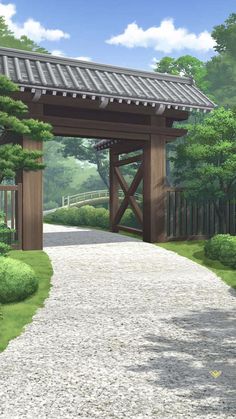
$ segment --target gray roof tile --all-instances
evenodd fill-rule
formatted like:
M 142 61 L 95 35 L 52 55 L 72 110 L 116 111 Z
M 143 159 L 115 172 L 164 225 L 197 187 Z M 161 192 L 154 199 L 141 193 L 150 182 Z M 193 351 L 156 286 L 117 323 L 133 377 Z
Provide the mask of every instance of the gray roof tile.
M 208 111 L 214 108 L 216 105 L 197 89 L 191 77 L 182 77 L 159 73 L 141 71 L 81 61 L 73 59 L 57 57 L 51 55 L 28 52 L 5 48 L 0 48 L 0 73 L 4 74 L 21 87 L 43 89 L 48 92 L 55 91 L 65 92 L 68 94 L 74 94 L 119 99 L 131 102 L 136 102 L 150 104 L 165 104 L 171 106 L 185 107 L 186 109 L 195 108 L 202 109 Z

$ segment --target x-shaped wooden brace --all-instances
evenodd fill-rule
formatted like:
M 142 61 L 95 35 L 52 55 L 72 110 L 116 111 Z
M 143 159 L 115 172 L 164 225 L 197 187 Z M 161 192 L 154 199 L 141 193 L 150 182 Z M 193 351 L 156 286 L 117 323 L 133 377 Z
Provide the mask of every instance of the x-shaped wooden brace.
M 118 225 L 123 215 L 129 204 L 132 208 L 137 218 L 137 219 L 142 226 L 143 222 L 143 215 L 141 210 L 134 197 L 134 193 L 135 193 L 143 177 L 143 161 L 142 161 L 132 182 L 130 186 L 130 188 L 128 185 L 120 171 L 119 167 L 115 167 L 114 170 L 120 185 L 123 191 L 125 196 L 115 216 L 114 220 L 114 224 Z

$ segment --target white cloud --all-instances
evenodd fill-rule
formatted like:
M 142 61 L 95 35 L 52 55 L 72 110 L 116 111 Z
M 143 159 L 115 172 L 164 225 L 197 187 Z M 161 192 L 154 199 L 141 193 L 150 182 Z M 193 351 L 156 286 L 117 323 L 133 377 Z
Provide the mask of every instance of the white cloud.
M 51 53 L 53 55 L 61 57 L 65 57 L 65 55 L 63 51 L 59 50 L 52 50 Z
M 75 58 L 78 60 L 85 61 L 92 61 L 92 58 L 87 56 L 80 56 Z
M 19 38 L 23 35 L 27 36 L 31 39 L 36 42 L 40 42 L 44 40 L 52 41 L 56 41 L 64 38 L 66 39 L 70 37 L 70 35 L 59 29 L 48 29 L 44 27 L 41 23 L 31 18 L 29 18 L 21 24 L 13 21 L 13 18 L 16 14 L 16 8 L 15 4 L 11 3 L 7 4 L 0 3 L 0 16 L 4 17 L 7 24 L 16 37 Z
M 108 44 L 117 45 L 121 45 L 129 48 L 138 47 L 150 47 L 158 51 L 165 53 L 170 53 L 173 51 L 177 51 L 187 49 L 205 52 L 212 50 L 215 43 L 209 32 L 205 31 L 198 34 L 191 33 L 185 28 L 176 28 L 174 24 L 174 19 L 168 18 L 162 21 L 158 27 L 151 27 L 145 30 L 137 25 L 135 22 L 128 25 L 122 34 L 112 37 L 106 41 Z
M 10 3 L 8 4 L 4 4 L 0 3 L 0 16 L 3 16 L 8 24 L 11 19 L 16 13 L 16 9 L 15 5 Z
M 152 67 L 150 68 L 155 69 L 156 67 L 156 65 L 159 60 L 160 59 L 158 59 L 155 57 L 153 57 L 150 64 L 149 63 L 149 67 Z
M 59 50 L 53 50 L 52 49 L 51 54 L 54 55 L 61 57 L 65 57 L 79 60 L 84 61 L 92 61 L 92 58 L 87 56 L 72 57 L 68 57 L 63 51 Z

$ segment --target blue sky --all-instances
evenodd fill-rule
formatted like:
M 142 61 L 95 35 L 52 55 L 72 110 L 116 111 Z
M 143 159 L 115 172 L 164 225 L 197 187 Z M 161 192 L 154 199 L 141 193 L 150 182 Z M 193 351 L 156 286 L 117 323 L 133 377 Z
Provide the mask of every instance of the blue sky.
M 16 35 L 26 34 L 50 51 L 72 57 L 87 57 L 93 61 L 121 66 L 150 70 L 154 58 L 159 59 L 167 55 L 177 57 L 186 54 L 191 54 L 203 60 L 207 60 L 214 54 L 213 41 L 210 35 L 213 26 L 223 23 L 230 13 L 236 12 L 236 5 L 235 0 L 181 0 L 168 0 L 164 2 L 159 0 L 42 0 L 38 1 L 22 0 L 10 1 L 0 1 L 0 14 L 4 15 L 9 25 Z

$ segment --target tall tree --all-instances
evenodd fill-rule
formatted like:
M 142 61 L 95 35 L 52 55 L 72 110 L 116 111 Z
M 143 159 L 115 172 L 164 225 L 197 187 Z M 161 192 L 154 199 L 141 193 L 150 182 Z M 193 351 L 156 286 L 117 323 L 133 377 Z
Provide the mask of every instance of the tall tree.
M 226 53 L 236 58 L 236 13 L 233 13 L 229 15 L 229 17 L 225 20 L 224 24 L 219 25 L 214 27 L 211 35 L 215 39 L 216 43 L 215 47 L 214 47 L 217 52 L 221 54 Z
M 185 188 L 185 197 L 190 200 L 200 202 L 206 200 L 212 201 L 220 219 L 223 231 L 226 231 L 226 209 L 225 202 L 230 199 L 234 199 L 236 192 L 236 115 L 233 111 L 222 108 L 218 108 L 205 118 L 202 124 L 194 126 L 188 126 L 189 132 L 188 136 L 182 140 L 182 143 L 177 145 L 176 152 L 176 156 L 171 158 L 175 166 L 176 185 L 180 185 Z
M 20 37 L 21 38 L 16 38 L 13 33 L 8 27 L 3 17 L 0 17 L 0 45 L 3 47 L 13 48 L 44 53 L 49 53 L 46 49 L 39 46 L 33 41 L 26 36 L 25 35 Z
M 215 49 L 219 54 L 211 59 L 206 65 L 207 74 L 206 75 L 206 79 L 209 84 L 209 90 L 210 94 L 214 95 L 216 102 L 227 107 L 236 107 L 236 14 L 233 12 L 225 22 L 226 23 L 214 27 L 212 35 L 216 42 Z
M 109 187 L 109 163 L 108 154 L 107 150 L 101 151 L 102 152 L 97 152 L 94 147 L 97 141 L 92 139 L 76 138 L 68 138 L 58 137 L 58 141 L 62 142 L 64 145 L 64 156 L 73 156 L 77 159 L 83 161 L 88 161 L 88 162 L 96 165 L 98 173 L 107 188 Z
M 167 73 L 175 75 L 189 76 L 193 78 L 198 88 L 207 93 L 208 87 L 208 81 L 205 80 L 206 74 L 206 67 L 205 63 L 195 57 L 188 55 L 183 56 L 178 57 L 180 58 L 175 59 L 171 57 L 164 57 L 156 63 L 156 67 L 154 71 L 163 73 Z

